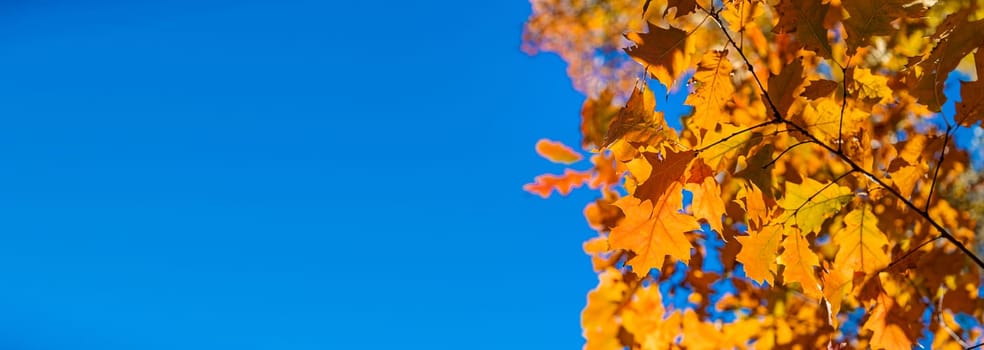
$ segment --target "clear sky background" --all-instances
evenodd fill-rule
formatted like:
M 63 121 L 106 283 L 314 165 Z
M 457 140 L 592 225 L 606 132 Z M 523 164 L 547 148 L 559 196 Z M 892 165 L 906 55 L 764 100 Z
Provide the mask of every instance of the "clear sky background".
M 0 236 L 0 349 L 513 349 L 580 348 L 579 312 L 596 280 L 580 244 L 591 235 L 580 212 L 593 195 L 586 191 L 546 201 L 523 192 L 520 187 L 538 174 L 563 169 L 538 158 L 532 148 L 540 136 L 577 144 L 580 95 L 573 91 L 557 56 L 528 57 L 519 50 L 521 29 L 530 9 L 526 1 L 431 2 L 389 1 L 3 1 L 0 14 Z

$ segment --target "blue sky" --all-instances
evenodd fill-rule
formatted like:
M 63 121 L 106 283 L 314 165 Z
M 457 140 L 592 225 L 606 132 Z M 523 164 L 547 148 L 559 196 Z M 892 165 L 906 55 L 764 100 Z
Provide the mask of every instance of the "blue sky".
M 519 51 L 521 27 L 530 9 L 525 1 L 442 2 L 276 1 L 86 1 L 12 1 L 0 5 L 0 64 L 5 68 L 0 90 L 0 273 L 0 349 L 336 349 L 345 348 L 512 349 L 577 348 L 582 344 L 578 317 L 586 294 L 596 281 L 580 243 L 594 234 L 584 223 L 580 209 L 593 196 L 585 191 L 547 202 L 520 190 L 537 174 L 562 170 L 534 155 L 533 144 L 541 136 L 576 144 L 580 96 L 571 88 L 561 61 L 554 56 L 529 57 Z

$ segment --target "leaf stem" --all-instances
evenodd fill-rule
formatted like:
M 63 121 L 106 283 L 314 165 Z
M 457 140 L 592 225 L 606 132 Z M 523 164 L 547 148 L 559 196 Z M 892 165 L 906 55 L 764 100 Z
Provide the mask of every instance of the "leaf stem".
M 942 164 L 945 159 L 946 150 L 951 131 L 954 130 L 952 126 L 948 125 L 944 138 L 943 146 L 940 152 L 940 157 L 937 163 L 927 197 L 924 208 L 924 211 L 928 211 L 930 206 L 933 193 L 936 186 L 937 181 L 938 177 Z

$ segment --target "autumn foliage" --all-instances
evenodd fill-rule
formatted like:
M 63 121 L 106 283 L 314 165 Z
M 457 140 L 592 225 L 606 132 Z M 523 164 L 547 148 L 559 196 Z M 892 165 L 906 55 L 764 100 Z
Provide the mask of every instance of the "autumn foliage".
M 983 154 L 953 137 L 960 130 L 978 130 L 984 117 L 984 8 L 978 0 L 531 0 L 533 10 L 523 37 L 526 52 L 555 52 L 567 62 L 574 85 L 587 96 L 580 118 L 583 150 L 592 154 L 582 166 L 581 153 L 554 141 L 542 140 L 535 149 L 548 160 L 574 165 L 563 174 L 539 176 L 524 189 L 545 197 L 584 186 L 600 193 L 583 211 L 588 223 L 599 235 L 584 243 L 600 282 L 588 295 L 581 321 L 587 349 L 714 349 L 971 348 L 984 342 L 981 243 L 984 214 L 984 178 L 971 162 Z M 667 99 L 649 88 L 656 83 L 687 94 L 685 105 L 690 107 L 679 122 L 666 112 Z M 950 76 L 962 77 L 958 97 L 945 94 L 945 83 Z

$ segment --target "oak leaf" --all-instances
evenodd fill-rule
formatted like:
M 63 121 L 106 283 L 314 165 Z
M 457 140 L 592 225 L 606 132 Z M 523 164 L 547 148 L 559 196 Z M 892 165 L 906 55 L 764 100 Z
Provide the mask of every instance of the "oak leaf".
M 792 218 L 797 227 L 805 233 L 817 232 L 825 220 L 832 215 L 840 211 L 843 206 L 851 199 L 852 192 L 849 188 L 833 183 L 823 184 L 811 178 L 804 178 L 802 184 L 786 183 L 785 196 L 777 202 L 785 211 L 779 219 L 783 222 Z
M 913 341 L 908 335 L 902 325 L 910 324 L 912 320 L 900 319 L 897 315 L 899 306 L 892 298 L 882 295 L 878 299 L 863 326 L 864 329 L 872 331 L 870 343 L 872 349 L 912 349 Z
M 808 131 L 822 141 L 828 144 L 836 144 L 842 140 L 850 140 L 851 136 L 859 132 L 864 121 L 868 118 L 868 114 L 859 109 L 847 107 L 841 116 L 841 104 L 830 98 L 821 98 L 806 105 L 802 113 L 793 119 L 799 122 L 801 121 Z
M 675 11 L 674 17 L 679 17 L 695 12 L 697 4 L 697 0 L 667 0 L 667 6 L 663 14 L 665 17 L 668 13 L 670 8 L 676 8 L 676 13 Z
M 790 34 L 794 35 L 800 47 L 813 51 L 825 58 L 831 58 L 832 52 L 827 33 L 827 27 L 824 21 L 830 6 L 819 0 L 781 0 L 776 7 L 779 20 L 772 32 L 779 34 Z
M 778 273 L 777 258 L 783 231 L 781 225 L 771 225 L 763 227 L 761 230 L 750 232 L 750 236 L 739 236 L 735 238 L 742 244 L 742 248 L 737 256 L 737 260 L 743 264 L 746 275 L 753 280 L 762 283 L 768 281 L 770 285 L 775 285 L 775 277 Z
M 970 15 L 970 9 L 965 9 L 947 16 L 942 25 L 938 26 L 932 37 L 936 42 L 931 52 L 917 59 L 908 66 L 904 78 L 911 93 L 920 103 L 925 104 L 932 112 L 939 112 L 946 99 L 943 93 L 944 82 L 949 74 L 958 66 L 959 62 L 973 50 L 984 45 L 984 36 L 979 35 L 984 29 L 984 19 L 973 21 L 967 20 Z
M 699 225 L 695 217 L 679 212 L 682 202 L 681 186 L 677 184 L 669 189 L 657 200 L 643 200 L 630 196 L 621 198 L 614 204 L 623 210 L 625 218 L 611 230 L 609 241 L 612 248 L 629 250 L 635 253 L 634 257 L 627 262 L 638 274 L 644 274 L 653 268 L 661 268 L 667 255 L 678 261 L 689 262 L 692 245 L 685 232 L 699 230 Z
M 725 106 L 732 97 L 735 90 L 731 79 L 732 65 L 728 57 L 728 49 L 719 51 L 709 51 L 703 56 L 691 81 L 694 88 L 693 92 L 688 96 L 685 103 L 695 107 L 691 123 L 687 123 L 694 130 L 714 130 L 719 123 L 729 122 L 728 113 L 724 112 Z
M 599 284 L 595 289 L 588 293 L 587 304 L 581 314 L 581 323 L 583 331 L 583 335 L 587 342 L 584 349 L 595 350 L 610 350 L 623 349 L 617 337 L 620 326 L 616 321 L 618 309 L 628 288 L 619 270 L 609 267 L 599 274 Z
M 823 79 L 811 80 L 809 85 L 805 87 L 801 95 L 811 100 L 816 100 L 820 98 L 829 96 L 839 85 L 839 83 L 835 81 Z
M 654 349 L 672 342 L 680 333 L 680 323 L 679 314 L 673 313 L 678 317 L 667 316 L 662 297 L 658 287 L 654 286 L 640 288 L 635 294 L 635 298 L 627 305 L 622 315 L 622 322 L 625 329 L 632 334 L 636 343 L 640 344 L 643 349 Z
M 773 100 L 782 118 L 783 117 L 788 117 L 787 113 L 796 99 L 796 92 L 804 81 L 803 74 L 804 68 L 800 60 L 792 60 L 794 61 L 784 66 L 778 75 L 771 75 L 768 80 L 768 94 Z
M 872 74 L 870 70 L 866 68 L 855 68 L 854 73 L 853 82 L 855 86 L 855 90 L 862 99 L 867 99 L 876 101 L 880 103 L 885 103 L 890 102 L 893 98 L 893 92 L 888 86 L 888 78 L 880 75 Z
M 671 86 L 688 69 L 685 48 L 688 34 L 684 31 L 673 27 L 665 29 L 649 22 L 647 33 L 631 33 L 625 36 L 636 45 L 625 49 L 626 53 L 644 65 L 649 73 L 666 86 Z
M 840 246 L 834 261 L 836 265 L 865 273 L 870 276 L 888 265 L 890 260 L 885 248 L 888 244 L 886 236 L 877 226 L 878 219 L 867 205 L 862 209 L 856 209 L 847 214 L 844 219 L 845 227 L 832 235 L 832 241 Z
M 725 213 L 725 206 L 720 186 L 713 177 L 705 177 L 702 183 L 698 184 L 690 183 L 685 187 L 692 192 L 693 198 L 691 207 L 695 217 L 707 221 L 711 228 L 721 235 L 724 231 L 722 222 L 722 218 Z
M 848 54 L 853 55 L 857 49 L 868 44 L 872 37 L 892 35 L 897 29 L 892 25 L 892 21 L 923 16 L 925 9 L 920 3 L 904 0 L 856 0 L 852 1 L 845 1 L 843 6 L 849 15 L 843 22 L 847 36 Z
M 819 266 L 819 259 L 816 254 L 810 248 L 809 243 L 800 230 L 793 228 L 787 228 L 787 238 L 781 243 L 784 250 L 778 259 L 778 263 L 785 266 L 783 273 L 783 278 L 786 283 L 792 282 L 799 283 L 804 293 L 813 298 L 819 299 L 821 295 L 820 285 L 815 274 L 815 268 Z
M 984 121 L 984 47 L 978 48 L 974 56 L 977 80 L 970 82 L 961 81 L 961 102 L 956 104 L 956 114 L 953 118 L 959 125 L 969 127 L 981 121 Z
M 655 111 L 655 99 L 651 91 L 645 88 L 636 87 L 633 91 L 625 105 L 613 118 L 609 126 L 602 146 L 607 147 L 620 140 L 632 143 L 646 145 L 656 145 L 661 143 L 665 140 L 671 140 L 676 137 L 672 130 L 666 131 L 668 127 L 663 119 L 662 114 Z M 616 154 L 616 159 L 625 161 L 625 159 Z
M 694 151 L 676 151 L 668 150 L 660 154 L 647 152 L 642 154 L 651 169 L 646 176 L 644 175 L 645 180 L 637 187 L 633 193 L 634 196 L 643 200 L 654 200 L 661 197 L 673 184 L 680 181 L 692 160 L 696 157 Z M 634 171 L 634 175 L 644 173 L 643 171 Z
M 581 114 L 581 123 L 580 127 L 582 136 L 582 147 L 588 149 L 597 147 L 599 148 L 605 146 L 605 137 L 612 119 L 620 109 L 613 106 L 613 100 L 616 94 L 610 89 L 606 89 L 600 93 L 597 98 L 587 98 L 582 105 Z
M 593 175 L 591 171 L 578 171 L 571 169 L 565 169 L 565 172 L 561 175 L 546 174 L 538 176 L 534 179 L 534 182 L 524 185 L 523 189 L 528 192 L 536 194 L 544 198 L 548 198 L 554 189 L 561 194 L 566 196 L 575 188 L 580 187 L 592 179 Z

